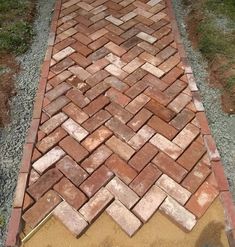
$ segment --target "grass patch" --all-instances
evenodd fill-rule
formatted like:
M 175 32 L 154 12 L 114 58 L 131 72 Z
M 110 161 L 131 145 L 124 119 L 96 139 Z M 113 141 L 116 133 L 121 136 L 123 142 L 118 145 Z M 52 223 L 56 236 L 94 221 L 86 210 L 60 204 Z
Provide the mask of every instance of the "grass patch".
M 0 227 L 3 227 L 5 224 L 5 219 L 3 215 L 1 213 L 0 216 Z
M 33 35 L 32 28 L 32 24 L 31 24 L 34 11 L 34 5 L 35 7 L 34 1 L 24 0 L 0 0 L 0 52 L 11 53 L 18 55 L 24 53 L 29 47 L 31 39 Z

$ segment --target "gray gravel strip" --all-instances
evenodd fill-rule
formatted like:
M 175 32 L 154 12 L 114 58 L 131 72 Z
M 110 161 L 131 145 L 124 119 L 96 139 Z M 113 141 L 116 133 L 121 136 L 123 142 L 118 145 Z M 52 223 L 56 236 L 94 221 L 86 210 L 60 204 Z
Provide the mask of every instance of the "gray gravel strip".
M 208 75 L 206 71 L 207 65 L 203 59 L 200 52 L 192 48 L 191 43 L 188 38 L 184 18 L 188 13 L 188 9 L 183 6 L 182 0 L 172 0 L 174 6 L 175 12 L 177 19 L 183 42 L 195 76 L 197 85 L 198 85 L 207 116 L 209 123 L 211 129 L 219 150 L 225 170 L 226 175 L 229 181 L 231 191 L 235 200 L 235 115 L 230 115 L 223 112 L 221 108 L 220 91 L 209 86 L 208 79 Z
M 13 195 L 16 184 L 22 152 L 23 146 L 25 139 L 26 133 L 31 121 L 31 117 L 33 106 L 33 102 L 39 80 L 40 68 L 44 57 L 47 44 L 51 14 L 56 0 L 38 0 L 37 9 L 37 14 L 33 29 L 35 32 L 35 36 L 30 50 L 25 54 L 17 58 L 18 61 L 21 65 L 22 70 L 16 79 L 16 91 L 18 92 L 17 96 L 13 98 L 11 102 L 12 114 L 12 123 L 7 128 L 0 130 L 0 216 L 5 222 L 0 228 L 0 246 L 3 246 L 5 238 L 6 227 L 11 210 L 12 200 Z

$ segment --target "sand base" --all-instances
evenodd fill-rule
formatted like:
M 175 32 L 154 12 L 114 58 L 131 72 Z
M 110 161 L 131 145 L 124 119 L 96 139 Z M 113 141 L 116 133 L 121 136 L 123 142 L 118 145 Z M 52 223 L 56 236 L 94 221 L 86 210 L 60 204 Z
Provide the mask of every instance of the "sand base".
M 28 247 L 229 247 L 226 235 L 224 229 L 224 218 L 223 209 L 218 199 L 217 199 L 195 227 L 191 233 L 186 233 L 165 217 L 165 216 L 158 212 L 151 218 L 149 222 L 142 227 L 132 238 L 129 238 L 113 220 L 104 212 L 78 240 L 56 219 L 52 217 L 24 244 L 21 246 Z

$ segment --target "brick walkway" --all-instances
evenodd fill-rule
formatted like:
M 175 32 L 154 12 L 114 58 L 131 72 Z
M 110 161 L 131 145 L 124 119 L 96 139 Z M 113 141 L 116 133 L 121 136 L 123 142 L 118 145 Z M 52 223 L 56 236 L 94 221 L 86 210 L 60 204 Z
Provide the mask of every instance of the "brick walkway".
M 211 167 L 218 167 L 220 172 L 219 156 L 210 133 L 191 70 L 187 65 L 181 45 L 178 41 L 177 33 L 173 32 L 176 24 L 164 1 L 156 0 L 68 0 L 64 0 L 61 6 L 58 2 L 52 25 L 52 34 L 49 42 L 49 46 L 43 69 L 31 129 L 26 141 L 24 156 L 14 204 L 14 208 L 23 208 L 22 217 L 28 231 L 32 230 L 50 213 L 62 221 L 76 236 L 80 236 L 93 221 L 105 210 L 129 236 L 134 235 L 158 209 L 186 231 L 191 231 L 197 222 L 218 195 L 221 189 L 215 179 Z M 43 98 L 43 107 L 39 104 Z M 25 199 L 23 196 L 26 184 Z M 227 183 L 221 185 L 227 188 Z M 29 176 L 28 172 L 32 165 Z

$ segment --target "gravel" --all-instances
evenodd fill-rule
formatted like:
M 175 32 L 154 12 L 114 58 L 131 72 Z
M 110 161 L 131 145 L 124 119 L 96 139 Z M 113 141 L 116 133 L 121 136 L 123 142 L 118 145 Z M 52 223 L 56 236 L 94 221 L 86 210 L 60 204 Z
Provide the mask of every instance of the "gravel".
M 211 129 L 219 150 L 224 167 L 226 175 L 229 181 L 231 191 L 235 200 L 235 115 L 230 115 L 223 112 L 221 108 L 221 103 L 220 96 L 221 98 L 220 90 L 210 87 L 208 80 L 208 75 L 206 71 L 207 65 L 203 59 L 200 52 L 192 47 L 187 35 L 186 26 L 184 18 L 188 13 L 188 9 L 183 6 L 182 0 L 172 0 L 173 3 L 178 24 L 181 33 L 182 39 L 186 49 L 187 54 L 194 72 L 194 77 L 195 75 L 197 85 L 198 85 L 209 123 Z
M 11 99 L 12 119 L 11 124 L 4 129 L 0 129 L 0 208 L 0 217 L 4 222 L 4 224 L 0 226 L 0 246 L 2 246 L 5 238 L 6 226 L 10 215 L 13 195 L 15 189 L 23 147 L 27 130 L 30 124 L 34 98 L 39 80 L 40 66 L 44 57 L 47 44 L 51 14 L 54 6 L 55 0 L 38 0 L 37 7 L 37 16 L 33 28 L 35 32 L 35 36 L 32 43 L 31 48 L 27 53 L 17 58 L 18 61 L 21 65 L 21 72 L 17 75 L 16 82 L 16 86 L 17 96 Z

